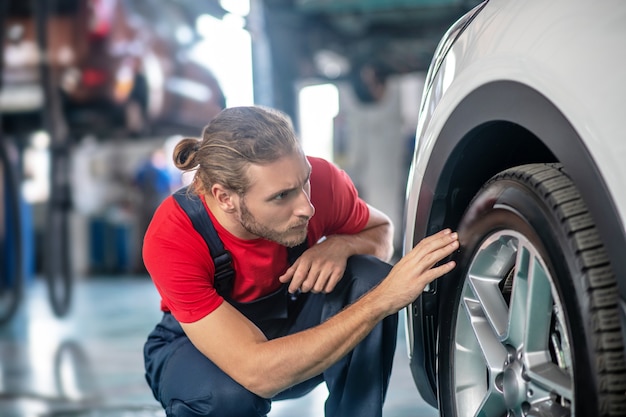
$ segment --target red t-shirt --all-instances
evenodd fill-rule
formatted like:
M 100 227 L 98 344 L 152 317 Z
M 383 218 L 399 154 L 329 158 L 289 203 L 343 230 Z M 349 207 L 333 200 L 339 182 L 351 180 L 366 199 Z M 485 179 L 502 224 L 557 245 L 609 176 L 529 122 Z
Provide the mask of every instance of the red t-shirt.
M 171 312 L 178 321 L 187 323 L 197 321 L 215 310 L 224 300 L 213 287 L 214 265 L 207 246 L 201 235 L 194 228 L 189 218 L 171 195 L 157 209 L 144 238 L 143 257 L 145 265 L 161 297 L 161 310 Z M 310 247 L 322 237 L 336 234 L 353 234 L 363 230 L 369 218 L 369 211 L 365 202 L 359 198 L 357 191 L 347 174 L 331 163 L 319 158 L 307 157 L 312 166 L 311 177 L 311 202 L 316 211 L 309 223 L 307 240 Z M 209 210 L 211 219 L 224 246 L 231 253 L 236 274 L 233 289 L 233 299 L 240 302 L 249 302 L 277 290 L 281 284 L 278 278 L 288 269 L 287 248 L 279 244 L 262 238 L 247 240 L 237 238 L 220 225 Z

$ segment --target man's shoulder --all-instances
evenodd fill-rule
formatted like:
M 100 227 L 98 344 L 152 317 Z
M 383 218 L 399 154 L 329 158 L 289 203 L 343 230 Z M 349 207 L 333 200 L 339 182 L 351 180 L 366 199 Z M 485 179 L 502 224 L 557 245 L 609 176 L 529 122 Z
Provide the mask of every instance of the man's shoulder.
M 312 178 L 321 178 L 326 180 L 335 175 L 333 174 L 341 169 L 333 163 L 323 158 L 311 156 L 306 156 L 312 168 L 311 174 Z
M 321 165 L 328 165 L 330 162 L 324 158 L 307 155 L 306 157 L 309 162 L 310 162 L 312 166 Z
M 164 228 L 172 231 L 179 230 L 181 227 L 185 229 L 191 228 L 193 227 L 190 219 L 182 208 L 176 201 L 172 194 L 164 198 L 164 199 L 156 210 L 153 215 L 151 224 L 158 225 L 162 233 Z

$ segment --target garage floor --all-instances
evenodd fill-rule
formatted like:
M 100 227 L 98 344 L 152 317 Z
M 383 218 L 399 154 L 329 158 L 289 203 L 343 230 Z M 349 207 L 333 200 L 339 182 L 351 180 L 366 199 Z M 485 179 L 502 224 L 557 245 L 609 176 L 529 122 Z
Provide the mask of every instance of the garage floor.
M 142 347 L 146 336 L 160 317 L 157 295 L 148 277 L 113 277 L 87 278 L 76 283 L 72 311 L 68 317 L 60 320 L 53 315 L 48 303 L 46 289 L 39 278 L 28 286 L 22 308 L 13 321 L 0 330 L 0 417 L 59 417 L 63 416 L 118 417 L 163 417 L 164 413 L 153 397 L 143 378 Z M 398 345 L 390 389 L 383 417 L 434 417 L 438 413 L 422 401 L 413 383 L 408 366 L 404 336 L 403 318 L 401 313 Z M 270 417 L 296 416 L 301 417 L 323 417 L 323 402 L 326 394 L 325 387 L 321 386 L 302 399 L 274 402 Z

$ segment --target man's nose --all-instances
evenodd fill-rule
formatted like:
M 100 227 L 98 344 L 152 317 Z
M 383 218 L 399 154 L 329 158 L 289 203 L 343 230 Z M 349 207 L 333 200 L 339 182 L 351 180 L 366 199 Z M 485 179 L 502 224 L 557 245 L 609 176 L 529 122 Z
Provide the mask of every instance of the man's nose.
M 315 212 L 315 208 L 311 203 L 310 198 L 308 194 L 305 190 L 302 190 L 298 196 L 297 203 L 295 211 L 295 215 L 299 217 L 304 217 L 311 218 Z

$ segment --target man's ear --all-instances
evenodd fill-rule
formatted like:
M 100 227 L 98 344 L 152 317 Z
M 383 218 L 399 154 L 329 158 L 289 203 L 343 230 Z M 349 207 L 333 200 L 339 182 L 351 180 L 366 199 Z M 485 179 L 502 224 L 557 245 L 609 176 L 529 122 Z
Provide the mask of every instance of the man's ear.
M 222 210 L 227 213 L 231 213 L 235 212 L 236 208 L 234 198 L 236 194 L 230 190 L 226 189 L 223 185 L 219 184 L 214 184 L 211 188 L 211 193 L 214 199 Z

